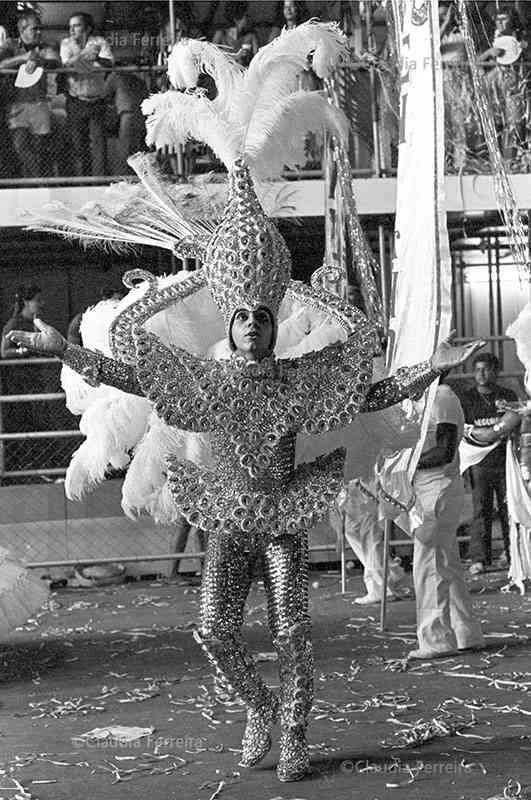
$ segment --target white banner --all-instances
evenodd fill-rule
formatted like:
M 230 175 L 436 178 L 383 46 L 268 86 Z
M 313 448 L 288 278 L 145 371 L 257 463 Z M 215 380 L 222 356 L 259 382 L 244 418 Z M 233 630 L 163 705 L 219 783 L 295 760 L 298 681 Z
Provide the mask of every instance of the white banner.
M 444 189 L 444 116 L 437 2 L 416 2 L 412 0 L 393 0 L 401 66 L 400 128 L 395 233 L 395 258 L 393 266 L 392 301 L 387 362 L 391 373 L 400 367 L 421 362 L 430 357 L 437 344 L 448 335 L 451 323 L 451 266 L 447 231 Z M 415 451 L 404 451 L 387 463 L 382 476 L 384 489 L 407 505 L 411 497 L 411 483 L 421 449 L 435 387 L 425 397 L 420 440 Z

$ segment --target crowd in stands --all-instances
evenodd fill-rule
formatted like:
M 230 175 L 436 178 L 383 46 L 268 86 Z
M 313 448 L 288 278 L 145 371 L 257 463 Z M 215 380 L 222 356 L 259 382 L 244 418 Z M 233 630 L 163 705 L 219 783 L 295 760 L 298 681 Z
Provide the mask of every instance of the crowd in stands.
M 15 20 L 0 20 L 0 178 L 38 178 L 58 176 L 95 176 L 128 174 L 127 157 L 144 146 L 145 127 L 139 104 L 150 92 L 167 88 L 164 67 L 173 43 L 186 37 L 205 38 L 230 50 L 243 66 L 247 66 L 259 48 L 277 36 L 283 27 L 290 28 L 314 16 L 348 22 L 359 29 L 349 31 L 354 51 L 361 56 L 370 49 L 374 57 L 364 63 L 380 71 L 379 117 L 386 129 L 380 133 L 389 168 L 396 166 L 397 112 L 384 106 L 397 99 L 389 80 L 393 51 L 384 3 L 360 4 L 361 17 L 352 17 L 353 4 L 337 2 L 308 3 L 293 0 L 271 4 L 275 11 L 273 24 L 259 25 L 253 18 L 253 5 L 246 2 L 226 2 L 221 5 L 225 26 L 219 26 L 219 3 L 212 3 L 212 12 L 199 21 L 192 2 L 175 3 L 174 20 L 158 19 L 158 35 L 134 34 L 134 46 L 123 49 L 121 33 L 96 30 L 92 17 L 72 2 L 72 14 L 62 37 L 43 30 L 36 4 L 28 4 Z M 490 2 L 475 4 L 481 68 L 485 70 L 489 104 L 493 107 L 503 154 L 510 161 L 527 149 L 529 105 L 527 86 L 526 29 L 529 4 L 512 2 L 506 6 Z M 440 2 L 441 45 L 443 58 L 449 170 L 461 171 L 476 157 L 481 158 L 482 147 L 469 70 L 454 3 Z M 300 77 L 303 88 L 317 88 L 310 68 Z M 367 38 L 363 14 L 370 5 L 372 17 L 371 42 Z M 318 144 L 310 142 L 308 158 L 311 164 L 319 162 Z M 515 52 L 511 62 L 504 47 Z M 359 92 L 363 92 L 363 79 L 359 81 Z

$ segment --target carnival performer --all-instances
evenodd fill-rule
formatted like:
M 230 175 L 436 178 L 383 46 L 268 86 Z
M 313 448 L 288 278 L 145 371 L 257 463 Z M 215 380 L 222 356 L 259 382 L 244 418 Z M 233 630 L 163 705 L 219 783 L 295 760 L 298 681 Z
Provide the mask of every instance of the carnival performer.
M 245 75 L 217 49 L 208 61 L 219 90 L 213 102 L 200 93 L 171 92 L 150 100 L 147 143 L 161 144 L 169 137 L 177 144 L 189 137 L 204 139 L 225 160 L 229 173 L 229 198 L 223 218 L 208 242 L 201 269 L 176 285 L 172 302 L 180 301 L 186 314 L 194 294 L 217 307 L 231 348 L 231 359 L 215 361 L 167 344 L 150 331 L 150 319 L 168 303 L 168 290 L 151 281 L 145 296 L 118 318 L 114 329 L 115 359 L 67 343 L 56 330 L 39 321 L 40 333 L 11 332 L 10 337 L 21 347 L 56 355 L 94 385 L 100 382 L 149 399 L 160 418 L 170 426 L 208 436 L 213 460 L 207 469 L 168 455 L 168 477 L 173 501 L 180 514 L 209 533 L 202 580 L 199 629 L 194 634 L 211 662 L 248 707 L 240 764 L 250 767 L 260 763 L 271 747 L 271 731 L 279 716 L 281 732 L 277 777 L 282 781 L 302 780 L 310 768 L 306 729 L 312 702 L 313 661 L 308 608 L 307 532 L 325 517 L 342 486 L 345 448 L 326 451 L 326 435 L 340 436 L 342 426 L 352 425 L 359 412 L 376 411 L 422 391 L 444 370 L 464 361 L 478 345 L 455 347 L 444 341 L 426 363 L 400 369 L 395 375 L 371 386 L 372 360 L 378 345 L 375 328 L 360 311 L 325 292 L 290 280 L 291 254 L 274 224 L 265 215 L 255 192 L 252 175 L 276 174 L 284 164 L 296 164 L 303 150 L 305 133 L 318 118 L 338 136 L 345 137 L 344 121 L 321 93 L 297 92 L 296 76 L 311 52 L 315 72 L 324 78 L 345 54 L 345 39 L 336 25 L 309 23 L 286 33 L 258 53 Z M 278 654 L 280 698 L 265 685 L 241 638 L 244 607 L 256 566 L 261 568 L 267 596 L 269 627 Z M 316 308 L 342 329 L 335 342 L 296 358 L 276 359 L 274 349 L 285 300 Z M 179 78 L 201 68 L 208 43 L 187 42 L 176 45 L 168 71 L 175 87 L 187 84 Z M 318 439 L 317 450 L 328 453 L 296 467 L 297 437 Z M 185 58 L 188 71 L 177 69 L 177 58 Z

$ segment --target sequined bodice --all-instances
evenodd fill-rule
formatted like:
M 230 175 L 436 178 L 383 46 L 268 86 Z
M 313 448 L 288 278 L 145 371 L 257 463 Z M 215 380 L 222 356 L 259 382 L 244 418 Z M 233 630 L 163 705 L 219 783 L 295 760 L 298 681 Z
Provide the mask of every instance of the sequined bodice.
M 227 486 L 237 486 L 249 491 L 272 491 L 275 487 L 286 486 L 293 477 L 295 458 L 295 434 L 290 433 L 281 437 L 277 443 L 272 445 L 258 436 L 251 436 L 235 447 L 224 434 L 212 434 L 211 439 L 212 452 L 215 463 L 215 473 L 219 479 L 226 481 Z

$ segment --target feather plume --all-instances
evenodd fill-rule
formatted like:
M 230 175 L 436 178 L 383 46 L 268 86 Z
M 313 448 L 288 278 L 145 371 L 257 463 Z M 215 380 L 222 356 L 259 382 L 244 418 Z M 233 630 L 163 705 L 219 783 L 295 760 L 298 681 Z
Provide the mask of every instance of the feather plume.
M 202 40 L 184 40 L 174 46 L 168 60 L 168 68 L 167 72 L 172 85 L 177 89 L 191 89 L 197 86 L 200 74 L 205 73 L 213 78 L 216 84 L 217 94 L 215 101 L 216 107 L 222 110 L 232 106 L 234 102 L 234 95 L 243 80 L 244 68 L 236 62 L 231 54 L 225 52 L 209 42 Z
M 238 121 L 247 129 L 252 120 L 267 107 L 278 103 L 298 89 L 300 75 L 309 67 L 311 54 L 317 63 L 314 70 L 319 77 L 327 77 L 345 58 L 348 51 L 346 37 L 340 30 L 336 23 L 322 23 L 312 20 L 289 31 L 285 30 L 267 46 L 260 49 L 251 62 L 243 82 L 234 112 Z
M 161 148 L 185 143 L 188 139 L 195 139 L 207 144 L 225 164 L 230 169 L 240 153 L 242 132 L 215 108 L 214 102 L 199 94 L 192 94 L 170 91 L 162 94 L 152 96 L 142 104 L 143 114 L 148 114 L 146 122 L 147 132 L 146 143 Z
M 109 466 L 121 470 L 129 464 L 131 450 L 143 436 L 151 408 L 149 401 L 114 390 L 108 397 L 95 401 L 84 413 L 80 423 L 80 430 L 87 438 L 74 454 L 68 468 L 65 483 L 65 490 L 69 499 L 78 499 L 103 479 Z
M 80 240 L 85 246 L 96 245 L 110 248 L 116 251 L 125 250 L 141 245 L 149 245 L 174 252 L 182 240 L 193 243 L 199 258 L 223 212 L 225 196 L 225 187 L 209 185 L 201 176 L 191 179 L 187 184 L 176 184 L 165 180 L 154 163 L 151 154 L 140 153 L 128 159 L 130 164 L 141 180 L 140 184 L 122 182 L 112 185 L 104 191 L 99 203 L 88 203 L 79 210 L 74 211 L 62 203 L 49 204 L 39 215 L 28 215 L 30 229 L 59 233 L 67 238 Z
M 308 131 L 319 129 L 324 127 L 344 141 L 348 135 L 348 123 L 343 113 L 329 103 L 322 92 L 314 92 L 298 91 L 287 98 L 251 122 L 244 148 L 244 156 L 256 175 L 263 177 L 278 175 L 284 165 L 295 166 L 304 162 L 304 141 Z

